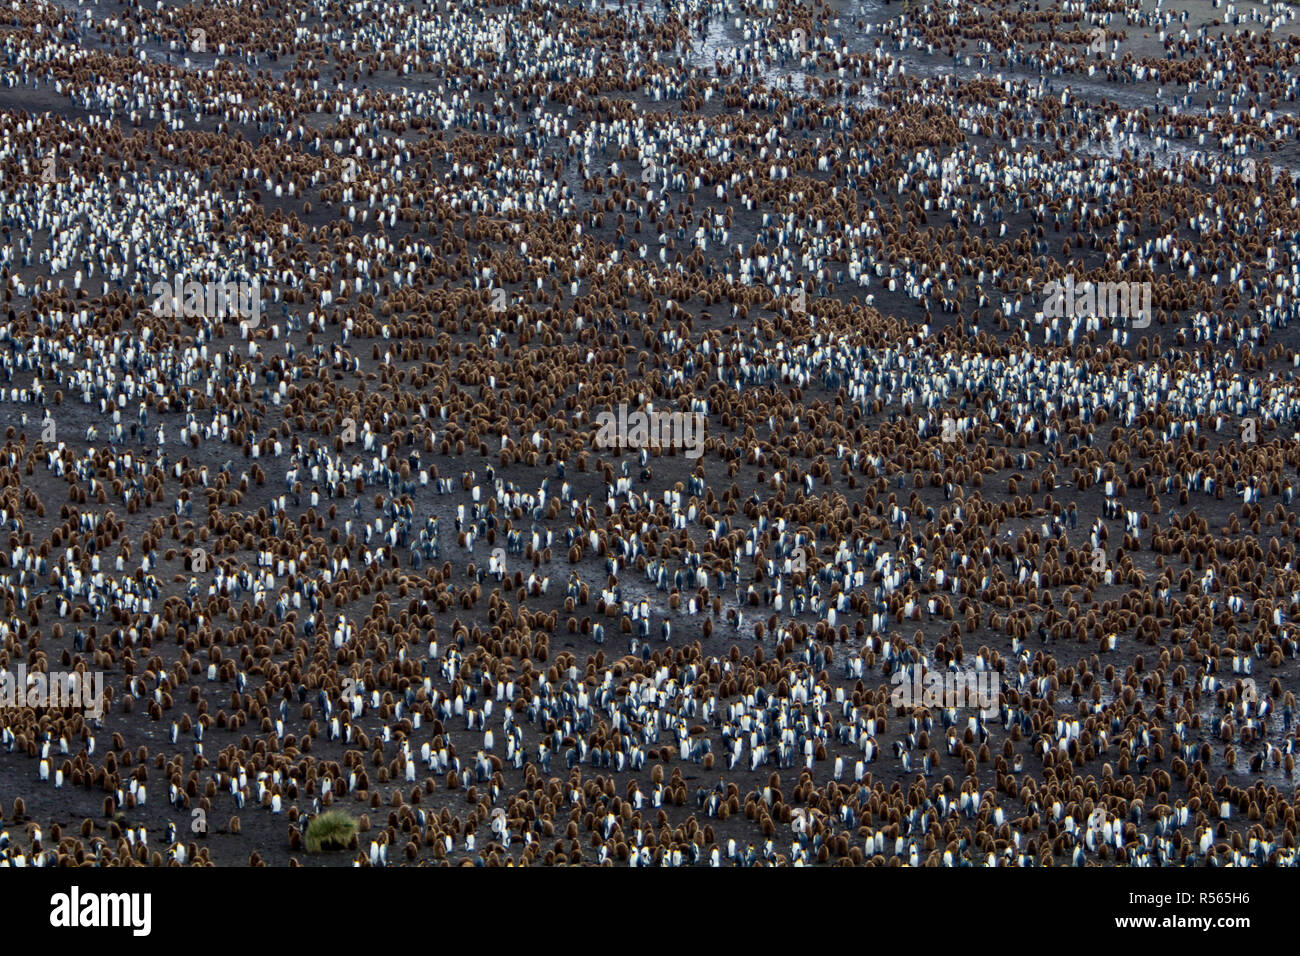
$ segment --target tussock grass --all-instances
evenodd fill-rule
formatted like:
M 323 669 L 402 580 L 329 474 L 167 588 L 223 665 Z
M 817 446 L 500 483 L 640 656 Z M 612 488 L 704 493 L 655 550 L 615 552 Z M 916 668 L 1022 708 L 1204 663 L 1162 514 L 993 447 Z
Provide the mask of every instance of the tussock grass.
M 348 849 L 358 831 L 358 822 L 344 811 L 332 810 L 319 815 L 310 822 L 305 832 L 305 845 L 308 852 L 312 853 Z

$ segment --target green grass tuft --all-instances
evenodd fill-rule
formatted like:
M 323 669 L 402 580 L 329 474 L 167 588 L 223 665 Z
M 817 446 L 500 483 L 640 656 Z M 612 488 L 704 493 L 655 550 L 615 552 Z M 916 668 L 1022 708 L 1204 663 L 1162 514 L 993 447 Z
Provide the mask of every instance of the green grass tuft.
M 332 810 L 318 815 L 308 824 L 305 835 L 306 850 L 311 853 L 348 849 L 358 830 L 358 822 L 346 813 L 338 810 Z

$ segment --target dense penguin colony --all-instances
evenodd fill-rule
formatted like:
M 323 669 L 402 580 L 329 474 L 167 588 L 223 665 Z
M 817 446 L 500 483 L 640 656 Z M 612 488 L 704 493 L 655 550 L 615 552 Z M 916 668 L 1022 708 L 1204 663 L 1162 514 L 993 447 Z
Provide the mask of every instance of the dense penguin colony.
M 1298 860 L 1295 761 L 1300 660 L 1298 289 L 1300 285 L 1300 32 L 1292 6 L 1181 0 L 754 0 L 515 0 L 210 0 L 200 3 L 34 0 L 8 6 L 0 27 L 0 865 L 1291 866 Z M 356 819 L 345 847 L 317 851 L 308 832 L 330 810 Z

